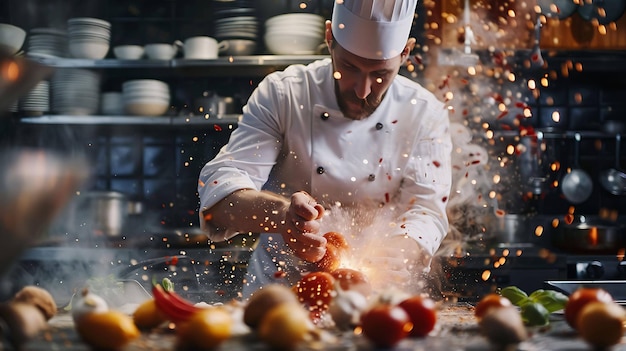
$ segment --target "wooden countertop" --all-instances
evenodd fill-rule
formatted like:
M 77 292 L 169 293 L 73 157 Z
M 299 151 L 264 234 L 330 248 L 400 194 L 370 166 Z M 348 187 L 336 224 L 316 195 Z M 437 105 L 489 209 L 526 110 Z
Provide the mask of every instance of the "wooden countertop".
M 438 313 L 438 320 L 436 328 L 428 337 L 419 339 L 408 338 L 399 343 L 393 350 L 425 350 L 434 351 L 443 350 L 447 351 L 462 350 L 489 350 L 490 348 L 485 338 L 481 336 L 473 314 L 473 306 L 466 304 L 443 304 Z M 582 341 L 566 323 L 561 314 L 555 313 L 552 317 L 550 325 L 544 328 L 531 330 L 532 337 L 527 341 L 519 345 L 518 350 L 535 351 L 544 350 L 590 351 L 590 347 Z M 85 351 L 91 349 L 83 343 L 75 332 L 71 318 L 68 314 L 59 314 L 50 321 L 49 328 L 38 337 L 26 345 L 23 350 L 28 351 L 51 350 Z M 144 332 L 141 337 L 127 346 L 123 351 L 154 350 L 176 350 L 174 332 L 164 330 L 150 333 Z M 375 350 L 364 337 L 347 333 L 336 336 L 336 340 L 331 344 L 303 346 L 302 350 Z M 268 350 L 270 349 L 258 341 L 252 333 L 247 335 L 234 337 L 222 344 L 217 350 Z M 615 346 L 612 351 L 626 350 L 626 337 L 621 344 Z

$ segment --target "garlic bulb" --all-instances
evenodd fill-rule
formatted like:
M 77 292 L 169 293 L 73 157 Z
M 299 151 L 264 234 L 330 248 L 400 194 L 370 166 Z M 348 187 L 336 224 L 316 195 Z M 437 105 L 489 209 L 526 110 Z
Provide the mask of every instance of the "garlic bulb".
M 108 303 L 100 296 L 90 292 L 86 287 L 82 292 L 80 297 L 74 302 L 73 301 L 71 310 L 72 314 L 72 317 L 75 323 L 83 316 L 88 313 L 101 312 L 105 312 L 109 310 Z
M 366 309 L 368 303 L 366 297 L 361 293 L 355 290 L 344 290 L 338 287 L 336 289 L 336 295 L 331 302 L 328 310 L 337 328 L 341 330 L 348 330 L 359 324 L 359 322 L 361 313 Z

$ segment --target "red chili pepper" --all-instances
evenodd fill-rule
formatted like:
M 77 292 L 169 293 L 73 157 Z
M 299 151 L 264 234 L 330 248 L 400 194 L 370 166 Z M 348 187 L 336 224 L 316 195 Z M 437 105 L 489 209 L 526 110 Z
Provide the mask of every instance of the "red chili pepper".
M 157 307 L 173 321 L 175 322 L 186 321 L 195 313 L 201 309 L 172 291 L 167 291 L 159 284 L 154 284 L 152 290 L 152 291 Z

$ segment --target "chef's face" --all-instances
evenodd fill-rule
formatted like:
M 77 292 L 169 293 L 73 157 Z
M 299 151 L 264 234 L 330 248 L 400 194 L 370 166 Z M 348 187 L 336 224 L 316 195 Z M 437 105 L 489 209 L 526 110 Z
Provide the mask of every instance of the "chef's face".
M 410 51 L 409 43 L 401 55 L 387 60 L 375 60 L 363 58 L 349 52 L 335 42 L 330 33 L 330 27 L 327 22 L 327 40 L 333 64 L 335 83 L 335 92 L 340 109 L 346 117 L 356 120 L 364 119 L 373 113 L 381 103 L 388 88 L 396 76 L 403 61 Z

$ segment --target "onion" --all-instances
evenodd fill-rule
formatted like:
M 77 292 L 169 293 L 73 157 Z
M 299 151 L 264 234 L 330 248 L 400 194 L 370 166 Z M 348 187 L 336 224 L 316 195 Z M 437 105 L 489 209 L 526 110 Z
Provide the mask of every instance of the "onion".
M 83 316 L 89 313 L 107 312 L 109 309 L 107 302 L 100 296 L 90 292 L 86 287 L 77 301 L 73 302 L 71 310 L 72 312 L 72 318 L 76 324 L 81 318 Z
M 329 305 L 329 312 L 337 328 L 341 330 L 348 330 L 358 325 L 360 320 L 361 313 L 366 309 L 368 303 L 366 297 L 358 291 L 354 290 L 344 290 L 339 287 L 335 287 L 336 295 Z

